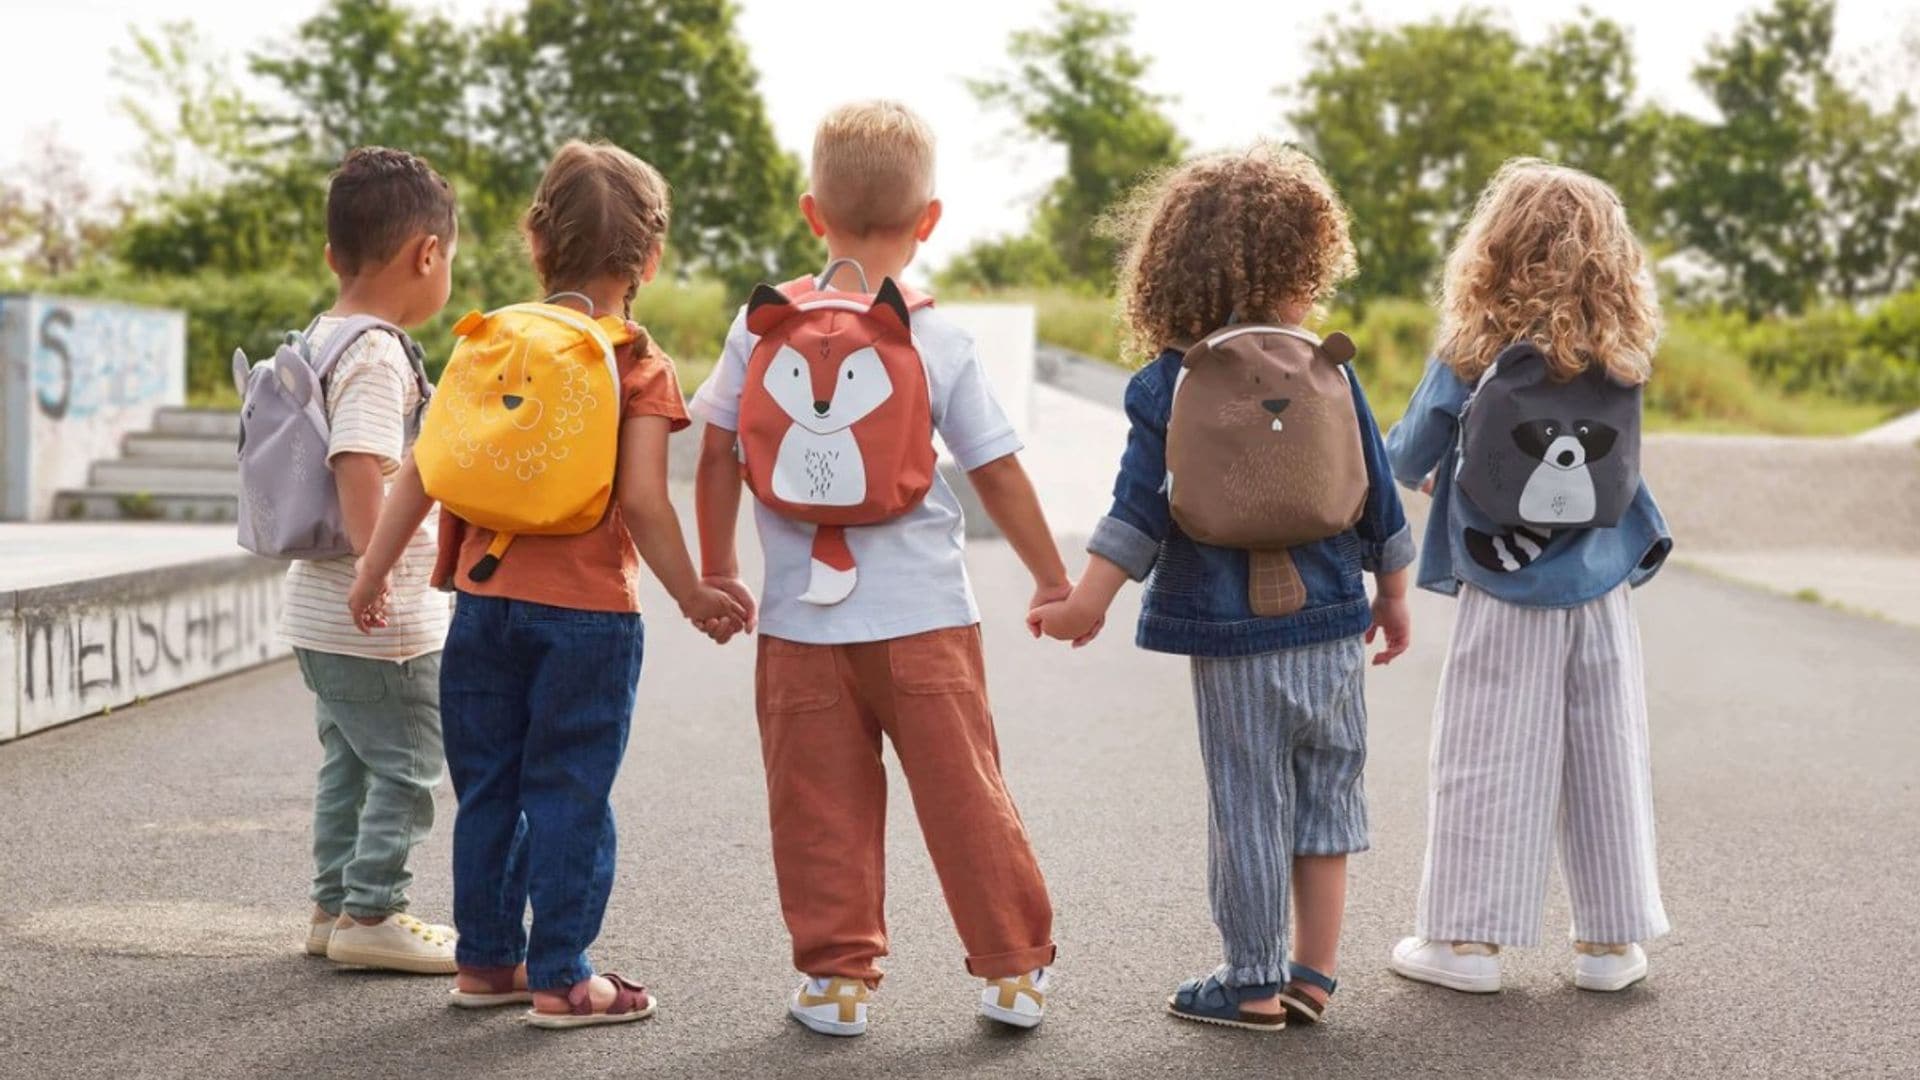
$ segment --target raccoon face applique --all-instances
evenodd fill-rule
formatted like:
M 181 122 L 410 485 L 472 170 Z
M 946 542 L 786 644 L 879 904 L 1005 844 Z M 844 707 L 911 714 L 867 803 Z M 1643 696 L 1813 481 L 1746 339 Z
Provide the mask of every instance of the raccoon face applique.
M 1535 420 L 1520 424 L 1511 431 L 1514 442 L 1524 453 L 1539 463 L 1530 474 L 1522 490 L 1517 508 L 1526 520 L 1568 527 L 1585 525 L 1593 520 L 1596 510 L 1595 485 L 1588 466 L 1609 454 L 1619 433 L 1600 421 L 1577 419 L 1568 424 L 1557 420 Z

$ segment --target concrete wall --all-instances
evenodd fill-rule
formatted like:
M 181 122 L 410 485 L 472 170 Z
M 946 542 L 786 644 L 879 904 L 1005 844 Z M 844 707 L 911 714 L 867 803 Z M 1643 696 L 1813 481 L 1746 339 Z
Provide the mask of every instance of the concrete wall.
M 288 652 L 275 638 L 285 565 L 243 554 L 183 566 L 0 594 L 0 741 L 263 663 Z
M 124 434 L 148 428 L 158 407 L 183 404 L 185 392 L 185 318 L 181 312 L 39 295 L 0 295 L 0 520 L 46 520 L 56 490 L 85 486 L 93 461 L 117 457 Z

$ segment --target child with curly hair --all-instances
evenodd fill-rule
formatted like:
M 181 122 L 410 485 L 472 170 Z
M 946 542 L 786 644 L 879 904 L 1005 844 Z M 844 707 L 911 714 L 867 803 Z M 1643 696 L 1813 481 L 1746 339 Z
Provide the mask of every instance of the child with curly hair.
M 1143 648 L 1189 656 L 1209 800 L 1209 868 L 1213 917 L 1223 939 L 1225 964 L 1180 986 L 1167 1005 L 1181 1019 L 1265 1031 L 1282 1029 L 1289 1017 L 1318 1023 L 1332 991 L 1345 896 L 1347 856 L 1369 846 L 1362 771 L 1366 755 L 1363 642 L 1384 631 L 1387 646 L 1373 662 L 1388 663 L 1406 649 L 1411 629 L 1405 590 L 1415 548 L 1388 471 L 1382 438 L 1352 369 L 1340 362 L 1332 384 L 1350 387 L 1358 455 L 1365 459 L 1365 495 L 1356 524 L 1326 539 L 1286 548 L 1305 596 L 1290 615 L 1261 615 L 1250 602 L 1250 552 L 1196 541 L 1175 519 L 1168 491 L 1168 434 L 1185 353 L 1232 323 L 1307 342 L 1321 354 L 1340 352 L 1299 326 L 1355 268 L 1346 210 L 1316 165 L 1299 151 L 1261 144 L 1246 152 L 1216 154 L 1187 163 L 1136 196 L 1127 218 L 1140 224 L 1125 263 L 1121 292 L 1133 338 L 1159 355 L 1133 376 L 1124 400 L 1131 427 L 1108 516 L 1093 530 L 1088 568 L 1069 598 L 1034 608 L 1029 620 L 1036 632 L 1082 645 L 1096 634 L 1118 590 L 1128 579 L 1147 582 L 1136 642 Z M 1374 573 L 1379 597 L 1369 604 L 1362 571 Z M 1257 402 L 1275 411 L 1287 401 Z
M 1648 962 L 1640 944 L 1668 930 L 1657 881 L 1644 671 L 1629 590 L 1654 576 L 1672 547 L 1666 524 L 1643 481 L 1612 527 L 1503 529 L 1458 483 L 1463 415 L 1469 403 L 1503 391 L 1499 379 L 1475 389 L 1495 365 L 1544 360 L 1541 390 L 1600 371 L 1617 387 L 1636 388 L 1647 381 L 1662 322 L 1651 274 L 1617 194 L 1592 175 L 1531 159 L 1515 159 L 1494 176 L 1447 263 L 1437 354 L 1387 442 L 1396 477 L 1434 496 L 1417 583 L 1460 600 L 1433 719 L 1427 848 L 1414 935 L 1395 946 L 1390 967 L 1401 976 L 1471 993 L 1500 989 L 1500 947 L 1538 944 L 1549 865 L 1557 845 L 1572 904 L 1576 986 L 1599 991 L 1620 990 L 1645 977 Z

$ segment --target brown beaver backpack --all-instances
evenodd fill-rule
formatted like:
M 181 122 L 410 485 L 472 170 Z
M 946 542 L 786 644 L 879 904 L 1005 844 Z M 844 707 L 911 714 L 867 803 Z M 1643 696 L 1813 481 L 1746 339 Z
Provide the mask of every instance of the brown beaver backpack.
M 1364 509 L 1368 479 L 1350 382 L 1343 366 L 1355 355 L 1352 341 L 1338 332 L 1323 340 L 1299 328 L 1264 325 L 1236 325 L 1217 332 L 1187 350 L 1176 382 L 1166 445 L 1166 491 L 1174 520 L 1195 541 L 1250 552 L 1249 601 L 1256 616 L 1286 615 L 1304 606 L 1306 590 L 1286 548 L 1331 538 L 1354 526 Z

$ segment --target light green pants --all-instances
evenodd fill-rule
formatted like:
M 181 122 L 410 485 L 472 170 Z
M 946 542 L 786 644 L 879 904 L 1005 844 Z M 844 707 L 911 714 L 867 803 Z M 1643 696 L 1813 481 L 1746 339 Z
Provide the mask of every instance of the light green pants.
M 370 918 L 404 910 L 412 877 L 408 862 L 411 849 L 431 833 L 435 811 L 432 792 L 442 778 L 444 767 L 439 701 L 440 654 L 436 652 L 399 663 L 294 649 L 304 679 L 317 698 L 317 729 L 324 754 L 315 790 L 313 844 L 315 871 L 310 896 L 323 910 Z

